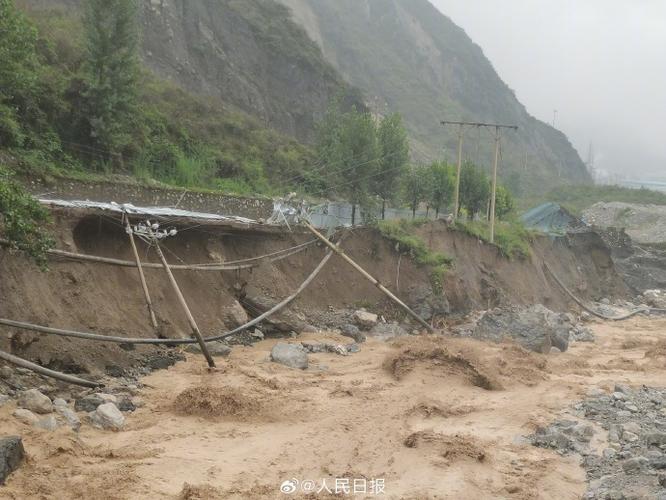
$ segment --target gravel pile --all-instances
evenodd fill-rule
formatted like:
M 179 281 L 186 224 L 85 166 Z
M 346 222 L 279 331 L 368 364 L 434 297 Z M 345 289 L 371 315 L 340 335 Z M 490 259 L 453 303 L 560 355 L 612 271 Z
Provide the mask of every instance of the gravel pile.
M 628 499 L 649 498 L 666 500 L 666 388 L 653 388 L 647 387 L 633 388 L 617 384 L 611 394 L 597 389 L 591 390 L 589 397 L 574 407 L 571 419 L 555 421 L 547 427 L 538 429 L 536 433 L 528 437 L 533 445 L 553 449 L 563 455 L 575 453 L 581 455 L 581 465 L 585 468 L 589 484 L 588 492 L 584 498 L 593 499 Z M 601 447 L 591 446 L 592 442 L 603 443 Z

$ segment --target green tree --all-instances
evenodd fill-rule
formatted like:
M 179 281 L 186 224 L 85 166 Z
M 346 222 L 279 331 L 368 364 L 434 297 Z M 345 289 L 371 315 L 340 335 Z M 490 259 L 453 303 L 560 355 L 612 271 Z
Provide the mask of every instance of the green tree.
M 490 194 L 490 183 L 486 174 L 470 162 L 465 162 L 461 169 L 460 188 L 460 206 L 466 209 L 469 219 L 473 219 L 476 214 L 486 207 Z
M 420 203 L 428 200 L 430 195 L 430 186 L 428 170 L 422 166 L 416 165 L 411 165 L 404 174 L 403 179 L 403 188 L 404 198 L 412 211 L 413 219 Z
M 85 90 L 87 121 L 90 142 L 115 156 L 131 141 L 131 125 L 136 106 L 139 71 L 138 46 L 139 41 L 138 20 L 138 8 L 135 0 L 86 0 L 84 23 L 86 38 L 86 60 L 84 64 L 85 83 L 87 87 Z
M 22 146 L 26 137 L 23 122 L 26 116 L 34 112 L 37 87 L 37 70 L 39 65 L 36 55 L 35 46 L 37 39 L 37 33 L 35 29 L 26 19 L 24 15 L 17 11 L 12 0 L 0 0 L 0 144 L 7 146 Z
M 409 146 L 406 132 L 400 113 L 394 113 L 384 118 L 378 127 L 379 159 L 373 185 L 373 192 L 382 199 L 381 216 L 384 220 L 386 202 L 395 196 L 399 186 L 399 180 L 405 172 L 409 158 Z
M 369 188 L 376 172 L 379 150 L 377 138 L 377 128 L 373 118 L 368 112 L 361 112 L 354 108 L 346 112 L 341 111 L 337 101 L 331 107 L 319 127 L 317 150 L 321 164 L 317 169 L 325 179 L 328 192 L 343 197 L 352 204 L 352 225 L 355 224 L 357 205 L 364 209 L 370 204 Z
M 502 219 L 513 211 L 515 206 L 513 195 L 511 193 L 508 189 L 501 185 L 498 185 L 496 192 L 495 213 L 497 218 Z
M 23 189 L 12 177 L 11 172 L 0 166 L 0 234 L 9 241 L 10 248 L 22 251 L 33 258 L 41 267 L 46 267 L 46 251 L 53 246 L 53 241 L 46 230 L 45 225 L 49 219 L 48 211 Z
M 446 206 L 451 200 L 455 186 L 455 171 L 453 167 L 443 162 L 434 162 L 428 166 L 430 180 L 429 201 L 430 206 L 435 209 L 436 217 L 439 215 L 440 210 Z

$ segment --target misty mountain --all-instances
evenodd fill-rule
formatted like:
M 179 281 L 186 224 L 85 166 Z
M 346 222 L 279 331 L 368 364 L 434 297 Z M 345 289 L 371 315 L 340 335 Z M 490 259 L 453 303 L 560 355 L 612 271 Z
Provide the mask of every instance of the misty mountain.
M 426 160 L 437 158 L 444 154 L 452 161 L 456 156 L 456 129 L 441 127 L 441 119 L 508 123 L 520 126 L 519 132 L 505 132 L 503 141 L 501 173 L 504 180 L 516 182 L 518 172 L 528 181 L 522 186 L 542 190 L 546 185 L 559 181 L 588 182 L 589 176 L 581 159 L 564 134 L 530 115 L 511 90 L 500 78 L 480 48 L 456 25 L 426 0 L 280 0 L 292 9 L 294 17 L 321 47 L 327 60 L 334 65 L 348 82 L 362 89 L 370 106 L 379 114 L 398 110 L 405 117 L 416 158 Z M 492 136 L 488 131 L 472 129 L 466 134 L 465 158 L 488 167 L 492 159 Z M 524 78 L 529 78 L 528 68 Z
M 441 119 L 512 123 L 520 127 L 518 132 L 507 131 L 503 138 L 501 177 L 516 190 L 542 190 L 557 182 L 586 182 L 590 179 L 580 158 L 563 133 L 531 117 L 498 75 L 479 47 L 457 26 L 425 0 L 279 0 L 199 0 L 144 0 L 140 3 L 142 19 L 142 55 L 145 65 L 160 76 L 198 94 L 215 96 L 258 118 L 266 125 L 308 144 L 313 142 L 315 126 L 333 96 L 345 94 L 350 104 L 366 105 L 379 115 L 394 111 L 402 113 L 409 131 L 413 157 L 421 162 L 444 157 L 455 160 L 456 130 L 439 125 Z M 492 137 L 488 130 L 469 130 L 465 143 L 465 158 L 489 168 L 492 156 Z M 81 0 L 19 0 L 29 8 L 80 7 Z

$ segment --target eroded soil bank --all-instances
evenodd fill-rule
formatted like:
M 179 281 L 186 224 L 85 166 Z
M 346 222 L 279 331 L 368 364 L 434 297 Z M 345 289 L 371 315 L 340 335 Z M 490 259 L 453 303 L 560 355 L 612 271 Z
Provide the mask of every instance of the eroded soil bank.
M 568 299 L 542 269 L 545 261 L 571 289 L 584 298 L 624 297 L 628 290 L 616 273 L 607 248 L 595 233 L 583 233 L 556 240 L 536 238 L 529 258 L 515 261 L 501 256 L 497 249 L 461 232 L 451 230 L 443 221 L 421 227 L 421 236 L 433 250 L 442 251 L 453 258 L 453 268 L 444 275 L 442 296 L 432 290 L 430 269 L 415 265 L 408 256 L 399 256 L 394 245 L 372 229 L 357 229 L 345 235 L 341 244 L 350 256 L 414 308 L 427 300 L 436 301 L 440 310 L 452 315 L 503 305 L 541 303 L 554 310 L 567 311 Z M 156 333 L 150 325 L 137 270 L 92 263 L 53 260 L 45 274 L 24 259 L 0 248 L 0 317 L 62 328 L 133 337 L 182 337 L 190 335 L 189 325 L 162 269 L 145 270 L 160 327 Z M 257 314 L 256 307 L 241 306 L 242 297 L 258 298 L 262 304 L 274 304 L 294 291 L 325 254 L 321 247 L 315 245 L 294 256 L 250 270 L 228 272 L 176 271 L 176 277 L 205 336 L 227 331 Z M 347 312 L 363 307 L 400 322 L 406 320 L 379 291 L 340 259 L 335 256 L 311 285 L 289 308 L 298 334 L 304 325 L 331 328 Z M 271 253 L 313 239 L 308 231 L 245 230 L 172 222 L 181 231 L 163 244 L 169 263 L 205 263 L 235 260 Z M 114 345 L 51 337 L 3 328 L 0 348 L 52 368 L 75 373 L 103 374 L 120 373 L 157 349 L 139 348 L 131 352 Z M 54 214 L 58 249 L 128 260 L 133 260 L 128 238 L 118 218 L 111 215 L 59 209 Z M 145 262 L 159 262 L 155 251 L 139 240 L 139 253 Z

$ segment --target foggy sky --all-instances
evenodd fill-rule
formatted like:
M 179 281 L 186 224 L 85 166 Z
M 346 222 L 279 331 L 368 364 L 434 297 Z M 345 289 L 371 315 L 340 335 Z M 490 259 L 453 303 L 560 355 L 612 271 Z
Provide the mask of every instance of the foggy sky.
M 558 110 L 554 125 L 567 134 L 583 160 L 587 160 L 589 143 L 593 142 L 596 167 L 631 177 L 666 177 L 666 0 L 430 0 L 446 15 L 462 28 L 483 50 L 501 77 L 515 92 L 530 114 L 552 125 L 554 109 Z

